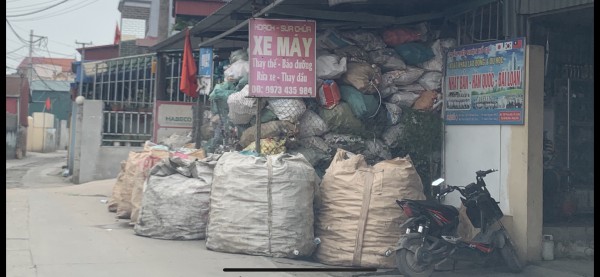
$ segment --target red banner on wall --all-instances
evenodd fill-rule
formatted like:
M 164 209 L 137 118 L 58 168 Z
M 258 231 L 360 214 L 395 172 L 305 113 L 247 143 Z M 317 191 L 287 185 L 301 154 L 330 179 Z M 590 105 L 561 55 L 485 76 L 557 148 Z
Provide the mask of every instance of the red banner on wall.
M 250 87 L 249 96 L 254 97 L 316 97 L 316 22 L 310 20 L 251 19 L 249 23 L 249 61 L 250 65 L 249 82 Z

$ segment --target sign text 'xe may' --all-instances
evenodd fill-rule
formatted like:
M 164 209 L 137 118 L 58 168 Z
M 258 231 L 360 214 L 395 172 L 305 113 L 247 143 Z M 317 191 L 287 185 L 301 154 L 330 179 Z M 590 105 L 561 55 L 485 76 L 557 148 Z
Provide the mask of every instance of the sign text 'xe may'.
M 316 59 L 316 21 L 306 20 L 251 19 L 249 25 L 249 39 L 250 61 L 249 83 L 250 87 L 249 96 L 254 97 L 316 97 L 316 75 L 315 71 Z

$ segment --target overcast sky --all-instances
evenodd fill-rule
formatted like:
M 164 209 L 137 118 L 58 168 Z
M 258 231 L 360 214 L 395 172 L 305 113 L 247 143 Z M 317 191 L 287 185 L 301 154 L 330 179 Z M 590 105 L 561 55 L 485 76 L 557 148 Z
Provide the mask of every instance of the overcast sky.
M 37 36 L 44 36 L 48 38 L 47 43 L 34 43 L 34 56 L 58 58 L 80 58 L 75 48 L 81 47 L 74 42 L 93 42 L 93 46 L 113 44 L 116 23 L 120 21 L 120 13 L 118 9 L 119 0 L 6 0 L 6 47 L 6 74 L 13 73 L 21 61 L 28 56 L 29 50 L 28 45 L 30 29 Z M 21 41 L 9 26 L 9 22 L 17 33 L 25 42 Z M 33 37 L 35 41 L 39 37 Z

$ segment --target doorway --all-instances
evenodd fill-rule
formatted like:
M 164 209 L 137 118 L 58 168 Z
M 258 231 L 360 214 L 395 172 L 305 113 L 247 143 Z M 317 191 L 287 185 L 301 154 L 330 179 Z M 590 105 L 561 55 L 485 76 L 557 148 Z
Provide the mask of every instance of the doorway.
M 577 226 L 584 227 L 593 226 L 594 190 L 594 118 L 593 113 L 594 89 L 594 46 L 593 7 L 578 9 L 531 17 L 529 23 L 529 44 L 544 45 L 546 49 L 544 75 L 544 176 L 543 181 L 544 227 Z

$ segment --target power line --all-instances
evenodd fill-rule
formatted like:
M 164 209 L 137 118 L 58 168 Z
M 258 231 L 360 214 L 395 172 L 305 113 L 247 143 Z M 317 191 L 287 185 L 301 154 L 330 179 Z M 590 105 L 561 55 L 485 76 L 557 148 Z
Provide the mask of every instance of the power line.
M 41 5 L 49 4 L 56 1 L 47 1 L 49 2 L 38 3 L 27 5 L 16 7 L 10 7 L 12 8 L 7 7 L 7 12 L 10 9 L 17 9 L 17 10 L 21 9 L 30 10 L 34 8 L 27 8 L 30 7 L 35 7 L 36 9 Z M 10 2 L 12 1 L 7 1 L 7 3 Z
M 60 11 L 56 13 L 47 15 L 40 17 L 29 18 L 25 18 L 18 20 L 13 20 L 18 22 L 27 21 L 32 21 L 48 19 L 49 18 L 67 13 L 83 8 L 92 4 L 98 1 L 99 0 L 92 0 L 88 2 L 81 2 L 64 9 L 63 11 Z M 79 5 L 81 6 L 77 7 L 75 7 Z M 73 8 L 71 9 L 69 11 L 69 8 Z
M 77 53 L 67 54 L 53 51 L 49 51 L 49 52 L 54 54 L 57 55 L 68 57 L 71 57 L 75 55 Z M 36 50 L 45 50 L 40 48 L 38 49 Z M 46 49 L 48 48 L 46 45 Z
M 12 32 L 16 35 L 19 40 L 22 40 L 20 41 L 28 44 L 29 42 L 21 37 L 14 29 L 13 27 L 8 20 L 7 18 L 6 21 L 6 22 L 9 26 Z
M 14 50 L 10 51 L 6 53 L 7 55 L 13 53 L 26 47 L 26 45 L 24 45 Z
M 18 17 L 25 16 L 41 12 L 45 11 L 51 8 L 55 7 L 68 1 L 70 0 L 64 0 L 60 2 L 49 6 L 38 10 L 36 11 L 31 12 L 22 14 L 14 15 L 6 15 L 7 19 L 9 17 Z

